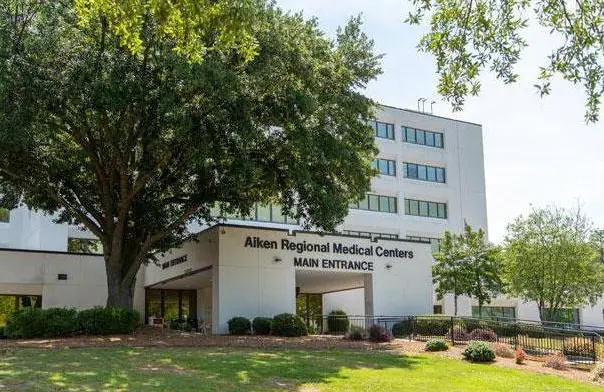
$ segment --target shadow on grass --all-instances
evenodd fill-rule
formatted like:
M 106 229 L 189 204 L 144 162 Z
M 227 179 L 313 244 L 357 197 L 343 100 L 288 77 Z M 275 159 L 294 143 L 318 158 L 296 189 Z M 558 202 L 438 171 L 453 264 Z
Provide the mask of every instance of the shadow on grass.
M 92 348 L 88 349 L 18 349 L 0 355 L 0 391 L 24 391 L 28 390 L 43 391 L 67 390 L 72 391 L 222 391 L 237 391 L 300 390 L 305 385 L 320 384 L 345 379 L 343 369 L 370 369 L 379 370 L 397 368 L 413 369 L 426 359 L 420 357 L 408 357 L 386 351 L 324 350 L 312 351 L 271 349 L 151 348 L 144 349 L 122 348 Z

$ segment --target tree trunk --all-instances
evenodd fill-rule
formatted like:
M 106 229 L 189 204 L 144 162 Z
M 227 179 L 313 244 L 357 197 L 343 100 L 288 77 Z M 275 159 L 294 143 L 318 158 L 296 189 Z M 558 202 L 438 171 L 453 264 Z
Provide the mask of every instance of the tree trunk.
M 454 316 L 457 316 L 458 310 L 458 297 L 456 293 L 454 296 Z
M 117 307 L 127 309 L 133 309 L 133 304 L 134 288 L 136 279 L 127 279 L 123 274 L 121 270 L 122 265 L 114 266 L 107 264 L 106 265 L 108 294 L 107 301 L 107 307 Z

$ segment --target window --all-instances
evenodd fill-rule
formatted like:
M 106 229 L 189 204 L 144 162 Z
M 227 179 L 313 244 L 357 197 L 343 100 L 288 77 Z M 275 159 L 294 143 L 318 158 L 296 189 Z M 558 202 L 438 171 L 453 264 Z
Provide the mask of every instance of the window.
M 479 312 L 479 306 L 472 306 L 472 317 L 476 317 L 494 319 L 516 319 L 516 311 L 515 307 L 509 307 L 487 306 L 483 306 L 481 312 Z
M 415 179 L 424 181 L 444 183 L 446 182 L 445 169 L 440 167 L 436 167 L 406 162 L 403 162 L 403 176 L 406 178 Z
M 350 235 L 358 237 L 371 238 L 399 239 L 397 238 L 399 238 L 398 234 L 381 233 L 371 232 L 366 232 L 347 230 L 342 230 L 342 234 Z
M 372 194 L 367 194 L 366 198 L 357 203 L 351 203 L 349 208 L 356 209 L 367 210 L 381 212 L 393 213 L 397 213 L 397 198 L 395 197 Z
M 429 146 L 431 147 L 444 148 L 444 137 L 443 133 L 421 130 L 413 128 L 407 127 L 402 127 L 402 131 L 403 141 L 409 143 Z
M 0 208 L 0 223 L 8 223 L 10 220 L 10 210 L 5 208 Z
M 95 239 L 75 238 L 68 238 L 67 252 L 77 253 L 96 254 L 101 254 L 103 251 L 103 247 L 100 240 Z
M 428 242 L 431 244 L 432 252 L 439 252 L 442 240 L 439 238 L 427 237 L 417 236 L 413 236 L 407 235 L 406 238 L 410 240 L 426 242 Z
M 246 220 L 277 223 L 292 224 L 298 224 L 298 221 L 293 217 L 283 214 L 282 208 L 280 205 L 272 204 L 255 204 L 249 216 L 242 216 L 236 213 L 221 213 L 220 207 L 214 207 L 211 212 L 213 216 L 227 219 Z M 292 215 L 294 215 L 296 211 L 292 211 Z
M 405 199 L 405 214 L 410 215 L 426 217 L 431 217 L 445 219 L 447 218 L 447 214 L 446 203 L 430 202 L 426 201 L 422 201 L 410 199 Z
M 394 132 L 394 124 L 377 121 L 369 121 L 369 125 L 375 130 L 375 136 L 377 137 L 389 139 L 393 140 L 395 139 Z
M 436 314 L 442 314 L 443 312 L 442 305 L 434 305 L 433 308 L 433 313 Z
M 568 308 L 558 309 L 557 311 L 553 312 L 546 308 L 542 308 L 540 312 L 540 316 L 542 321 L 547 321 L 566 324 L 573 324 L 578 325 L 580 322 L 579 313 L 579 309 L 575 308 Z
M 375 168 L 378 170 L 381 175 L 396 176 L 396 161 L 392 160 L 382 159 L 378 159 L 373 162 L 374 169 Z

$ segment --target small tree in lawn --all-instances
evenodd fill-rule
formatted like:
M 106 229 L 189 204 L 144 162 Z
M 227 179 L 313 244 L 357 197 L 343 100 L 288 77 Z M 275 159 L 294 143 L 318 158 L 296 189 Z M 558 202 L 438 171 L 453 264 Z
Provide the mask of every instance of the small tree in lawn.
M 594 305 L 604 292 L 604 266 L 599 261 L 599 254 L 590 238 L 592 232 L 591 223 L 579 210 L 571 211 L 559 208 L 542 208 L 534 210 L 527 216 L 520 216 L 509 226 L 504 248 L 505 256 L 505 277 L 511 293 L 527 301 L 536 301 L 543 320 L 556 321 L 555 317 L 561 309 Z
M 468 292 L 469 272 L 468 266 L 460 236 L 446 231 L 442 240 L 439 252 L 434 253 L 434 257 L 436 261 L 432 268 L 433 282 L 436 286 L 435 288 L 437 299 L 442 300 L 445 294 L 452 294 L 454 298 L 454 315 L 457 315 L 458 307 L 458 297 Z
M 499 249 L 491 244 L 487 241 L 485 232 L 481 229 L 474 231 L 466 223 L 462 241 L 465 245 L 467 257 L 467 265 L 470 270 L 468 274 L 468 295 L 478 301 L 479 315 L 481 317 L 484 304 L 488 304 L 496 296 L 502 291 L 503 284 L 501 279 L 502 267 Z

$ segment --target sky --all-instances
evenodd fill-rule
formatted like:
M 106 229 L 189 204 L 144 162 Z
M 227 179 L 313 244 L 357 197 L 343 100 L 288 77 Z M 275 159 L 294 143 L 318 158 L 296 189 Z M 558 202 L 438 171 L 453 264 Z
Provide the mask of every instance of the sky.
M 426 26 L 409 26 L 402 21 L 409 10 L 406 0 L 277 0 L 278 7 L 295 12 L 302 11 L 305 17 L 317 17 L 320 27 L 328 37 L 333 37 L 337 27 L 345 24 L 351 16 L 362 14 L 364 32 L 375 41 L 375 52 L 384 54 L 382 61 L 383 74 L 368 85 L 365 94 L 382 104 L 417 110 L 417 98 L 424 97 L 435 101 L 434 114 L 482 124 L 484 149 L 489 239 L 497 243 L 502 241 L 506 234 L 506 226 L 519 215 L 530 213 L 531 209 L 553 205 L 566 208 L 579 208 L 599 227 L 604 228 L 604 110 L 600 116 L 600 123 L 587 125 L 583 119 L 585 98 L 582 88 L 563 81 L 554 81 L 551 95 L 540 99 L 535 88 L 539 66 L 544 65 L 556 39 L 537 27 L 531 26 L 525 34 L 529 45 L 517 67 L 520 78 L 517 84 L 505 85 L 489 74 L 483 76 L 480 96 L 468 98 L 462 112 L 455 112 L 436 92 L 437 79 L 434 57 L 417 51 L 416 46 L 422 34 L 426 32 Z

